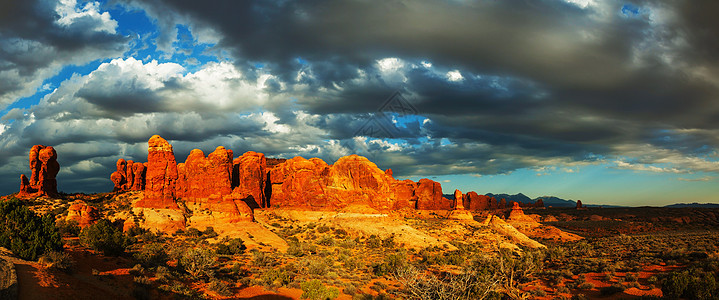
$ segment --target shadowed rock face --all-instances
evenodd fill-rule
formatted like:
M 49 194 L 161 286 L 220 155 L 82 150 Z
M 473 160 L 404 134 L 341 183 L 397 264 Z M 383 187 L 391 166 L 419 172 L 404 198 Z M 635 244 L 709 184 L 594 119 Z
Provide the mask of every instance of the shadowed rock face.
M 60 167 L 57 161 L 57 154 L 53 147 L 41 145 L 34 145 L 31 149 L 29 155 L 29 162 L 31 173 L 30 180 L 23 173 L 21 176 L 21 184 L 19 196 L 31 196 L 35 197 L 39 196 L 58 197 L 56 175 L 58 174 Z

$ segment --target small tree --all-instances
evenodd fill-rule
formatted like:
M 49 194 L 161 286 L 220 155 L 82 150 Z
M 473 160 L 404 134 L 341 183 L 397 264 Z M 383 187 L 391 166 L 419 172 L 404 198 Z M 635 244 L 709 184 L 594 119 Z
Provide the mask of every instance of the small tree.
M 62 251 L 62 241 L 60 233 L 58 229 L 55 225 L 54 216 L 50 215 L 38 216 L 27 208 L 20 200 L 10 200 L 8 201 L 0 202 L 0 246 L 8 248 L 16 255 L 27 260 L 35 260 L 44 253 L 50 251 Z
M 81 231 L 80 238 L 81 243 L 91 249 L 103 252 L 104 255 L 117 256 L 122 254 L 129 243 L 129 239 L 124 235 L 122 231 L 117 228 L 107 219 L 100 219 L 97 223 L 87 227 Z

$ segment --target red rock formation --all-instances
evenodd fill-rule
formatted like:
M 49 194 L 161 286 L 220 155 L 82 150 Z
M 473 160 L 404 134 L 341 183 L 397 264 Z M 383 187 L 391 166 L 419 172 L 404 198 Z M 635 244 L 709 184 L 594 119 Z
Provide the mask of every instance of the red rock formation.
M 31 171 L 31 176 L 29 180 L 25 176 L 21 176 L 21 189 L 18 196 L 41 196 L 58 197 L 56 176 L 60 168 L 57 159 L 57 154 L 53 147 L 41 145 L 34 145 L 31 149 L 29 155 L 29 163 Z
M 319 210 L 329 210 L 345 207 L 351 204 L 363 204 L 375 209 L 386 210 L 408 208 L 414 208 L 417 202 L 417 184 L 410 180 L 399 181 L 393 178 L 388 171 L 383 171 L 366 158 L 354 155 L 341 158 L 331 166 L 316 158 L 308 160 L 300 157 L 296 157 L 276 166 L 269 170 L 270 180 L 267 196 L 272 206 L 309 208 Z M 431 203 L 435 192 L 432 188 L 423 198 L 425 202 Z M 445 210 L 451 208 L 451 201 L 445 199 L 447 203 Z M 441 186 L 437 191 L 441 199 Z
M 539 198 L 541 199 L 539 199 L 534 203 L 534 207 L 539 208 L 544 208 L 545 206 L 543 200 L 543 199 Z
M 584 207 L 583 206 L 581 200 L 577 200 L 576 205 L 576 209 L 580 209 Z
M 148 152 L 148 160 L 146 173 L 145 192 L 145 198 L 141 206 L 147 208 L 162 208 L 179 209 L 175 201 L 176 183 L 178 179 L 177 165 L 172 147 L 167 141 L 158 135 L 153 135 L 148 142 L 149 147 Z
M 145 167 L 143 163 L 135 162 L 131 160 L 126 161 L 120 157 L 116 163 L 116 171 L 111 174 L 110 178 L 114 185 L 114 191 L 144 190 L 145 174 Z
M 232 175 L 233 196 L 238 199 L 243 199 L 251 208 L 270 207 L 265 194 L 267 177 L 267 162 L 265 154 L 249 151 L 234 160 L 231 167 Z
M 479 195 L 473 191 L 469 191 L 464 197 L 464 205 L 466 209 L 473 211 L 487 210 L 492 209 L 492 207 L 496 208 L 497 204 L 495 199 L 491 197 L 484 195 Z
M 144 163 L 135 162 L 132 166 L 132 173 L 134 174 L 131 189 L 135 191 L 144 190 L 145 186 L 145 184 L 146 168 Z
M 498 208 L 501 209 L 503 209 L 507 207 L 507 203 L 505 199 L 503 197 L 499 202 Z
M 271 186 L 271 197 L 269 202 L 273 206 L 281 206 L 313 208 L 322 208 L 327 206 L 325 190 L 327 185 L 326 176 L 329 172 L 329 167 L 324 161 L 316 158 L 309 160 L 299 157 L 295 157 L 276 166 L 269 171 L 269 175 Z
M 419 180 L 417 189 L 415 191 L 415 195 L 417 198 L 417 209 L 426 210 L 448 210 L 452 208 L 452 201 L 443 197 L 441 184 L 432 180 L 424 178 Z
M 220 146 L 216 150 L 206 157 L 202 151 L 198 149 L 193 149 L 188 156 L 184 164 L 178 164 L 178 180 L 176 186 L 176 196 L 179 198 L 200 198 L 219 199 L 232 193 L 231 185 L 232 181 L 231 177 L 232 165 L 232 151 Z
M 462 192 L 457 189 L 456 189 L 454 193 L 454 209 L 463 210 L 465 209 L 463 202 L 463 196 Z
M 65 221 L 76 221 L 81 228 L 83 228 L 95 224 L 100 217 L 98 209 L 92 206 L 87 205 L 83 200 L 78 200 L 73 202 L 68 209 L 68 214 Z

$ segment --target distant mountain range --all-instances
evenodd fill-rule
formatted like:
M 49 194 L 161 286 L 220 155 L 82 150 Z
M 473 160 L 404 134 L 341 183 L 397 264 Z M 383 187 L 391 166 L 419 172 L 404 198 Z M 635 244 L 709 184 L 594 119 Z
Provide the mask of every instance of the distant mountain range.
M 699 208 L 719 208 L 719 204 L 713 203 L 699 203 L 693 202 L 695 203 L 679 203 L 670 205 L 666 205 L 665 207 L 672 208 L 682 208 L 686 207 Z
M 576 200 L 567 200 L 553 196 L 546 196 L 538 197 L 533 199 L 521 193 L 513 195 L 507 194 L 496 194 L 488 193 L 485 195 L 499 199 L 505 198 L 507 202 L 514 201 L 524 203 L 533 203 L 540 199 L 543 199 L 544 205 L 547 207 L 551 206 L 554 207 L 576 207 Z
M 486 193 L 485 196 L 493 197 L 499 200 L 504 198 L 508 203 L 512 201 L 524 203 L 533 203 L 542 198 L 545 206 L 546 207 L 576 207 L 576 200 L 568 200 L 553 196 L 542 196 L 533 199 L 521 193 L 513 195 L 507 194 L 498 194 Z M 663 206 L 669 208 L 682 208 L 686 207 L 699 208 L 719 208 L 719 204 L 715 203 L 695 203 L 679 203 Z M 609 205 L 600 205 L 583 203 L 584 206 L 589 207 L 623 207 L 625 206 Z M 444 194 L 445 198 L 450 199 L 454 198 L 454 194 Z

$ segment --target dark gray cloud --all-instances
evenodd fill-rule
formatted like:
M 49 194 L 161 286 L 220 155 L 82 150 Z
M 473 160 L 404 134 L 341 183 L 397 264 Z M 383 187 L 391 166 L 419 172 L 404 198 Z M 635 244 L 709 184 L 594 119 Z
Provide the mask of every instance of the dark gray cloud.
M 108 185 L 97 177 L 108 176 L 118 156 L 143 160 L 146 140 L 154 133 L 173 141 L 180 162 L 194 147 L 210 153 L 219 144 L 234 150 L 236 155 L 252 149 L 275 157 L 318 156 L 330 163 L 340 156 L 355 152 L 368 155 L 383 168 L 392 167 L 399 176 L 454 174 L 502 174 L 522 168 L 593 163 L 619 157 L 630 162 L 617 167 L 660 171 L 639 164 L 676 164 L 665 169 L 680 172 L 719 170 L 705 159 L 719 148 L 716 129 L 719 124 L 719 41 L 719 22 L 712 14 L 718 7 L 713 1 L 591 1 L 585 8 L 565 1 L 355 1 L 256 1 L 126 0 L 113 3 L 144 9 L 162 31 L 154 41 L 160 50 L 170 53 L 182 51 L 173 48 L 178 24 L 188 25 L 195 39 L 218 41 L 211 51 L 230 53 L 230 62 L 211 63 L 190 74 L 180 65 L 123 59 L 104 64 L 90 76 L 73 77 L 31 110 L 10 112 L 14 121 L 0 137 L 4 154 L 0 163 L 10 163 L 35 143 L 55 144 L 68 150 L 84 148 L 66 156 L 69 176 L 93 179 L 74 179 L 67 187 Z M 110 57 L 128 41 L 107 30 L 113 24 L 95 15 L 79 16 L 64 28 L 54 4 L 4 4 L 13 14 L 0 19 L 0 74 L 0 99 L 15 99 L 18 78 L 42 78 L 37 72 L 52 73 L 53 66 L 71 63 L 79 53 L 93 53 L 87 57 Z M 391 138 L 393 142 L 355 137 L 360 128 L 378 116 L 377 112 L 393 93 L 398 90 L 417 111 L 398 127 L 373 137 Z M 0 175 L 20 166 L 8 164 Z M 17 16 L 30 16 L 40 21 L 30 22 Z M 624 4 L 638 8 L 622 12 Z M 34 29 L 42 29 L 39 35 L 29 36 Z
M 32 95 L 44 80 L 59 72 L 62 67 L 68 64 L 76 64 L 81 65 L 98 59 L 119 56 L 128 49 L 127 44 L 129 39 L 115 32 L 116 22 L 105 15 L 100 14 L 95 6 L 88 6 L 86 10 L 78 10 L 74 7 L 66 7 L 62 4 L 50 1 L 2 1 L 0 12 L 0 83 L 0 110 L 21 97 Z

